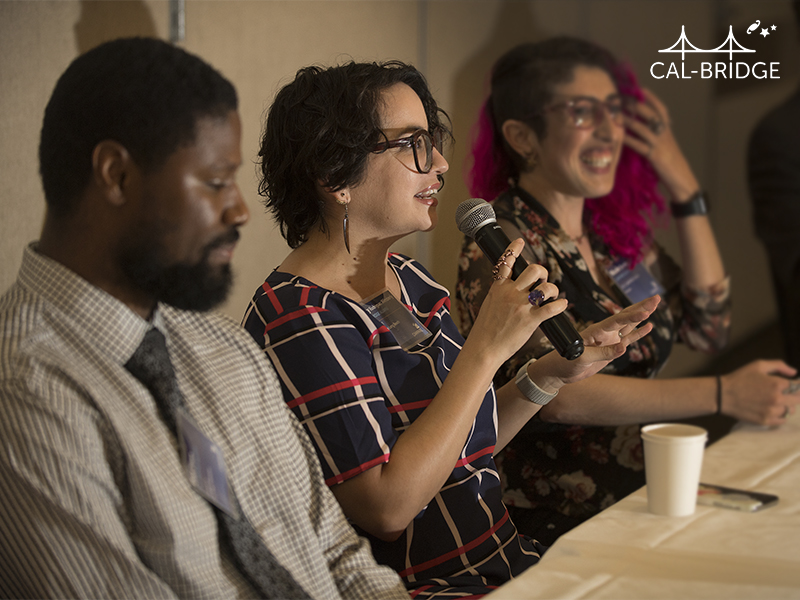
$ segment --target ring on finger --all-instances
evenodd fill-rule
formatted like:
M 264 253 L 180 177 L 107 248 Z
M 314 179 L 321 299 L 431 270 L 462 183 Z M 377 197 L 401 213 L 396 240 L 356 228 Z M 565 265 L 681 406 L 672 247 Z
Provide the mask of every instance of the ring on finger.
M 502 265 L 509 266 L 506 260 L 510 257 L 514 256 L 514 253 L 510 250 L 506 250 L 499 258 L 495 265 L 498 269 Z
M 508 267 L 508 265 L 503 259 L 494 266 L 492 270 L 493 278 L 496 282 L 502 279 L 508 279 L 508 277 L 500 274 L 500 269 L 502 265 Z
M 531 289 L 528 295 L 528 300 L 531 305 L 535 307 L 541 306 L 545 299 L 544 293 L 537 289 Z
M 506 259 L 514 255 L 512 251 L 506 250 L 500 257 L 495 264 L 494 270 L 499 270 L 500 266 L 505 266 L 510 267 L 506 261 Z
M 787 387 L 783 390 L 782 394 L 793 394 L 800 390 L 800 380 L 796 379 L 791 381 Z
M 494 280 L 497 281 L 501 279 L 508 279 L 508 276 L 500 276 L 500 269 L 503 265 L 511 269 L 510 265 L 505 260 L 511 256 L 514 256 L 513 252 L 507 249 L 500 257 L 494 266 L 492 271 Z
M 500 260 L 492 269 L 493 278 L 496 282 L 504 279 L 508 279 L 509 277 L 500 274 L 500 270 L 501 266 L 505 266 L 510 268 L 508 264 L 504 260 Z
M 664 122 L 657 118 L 651 118 L 647 123 L 648 128 L 651 130 L 654 135 L 659 135 L 663 132 L 664 126 Z

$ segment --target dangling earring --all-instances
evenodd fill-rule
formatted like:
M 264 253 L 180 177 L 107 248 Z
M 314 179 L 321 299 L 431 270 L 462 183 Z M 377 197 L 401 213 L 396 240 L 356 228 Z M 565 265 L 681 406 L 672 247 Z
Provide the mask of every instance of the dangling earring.
M 526 163 L 526 170 L 529 172 L 533 171 L 537 163 L 536 156 L 533 152 L 525 157 Z
M 349 203 L 343 200 L 337 200 L 335 201 L 339 204 L 344 206 L 345 212 L 343 220 L 343 235 L 345 244 L 348 254 L 350 254 L 349 233 L 349 224 L 348 205 Z M 340 195 L 345 198 L 345 193 L 343 191 Z

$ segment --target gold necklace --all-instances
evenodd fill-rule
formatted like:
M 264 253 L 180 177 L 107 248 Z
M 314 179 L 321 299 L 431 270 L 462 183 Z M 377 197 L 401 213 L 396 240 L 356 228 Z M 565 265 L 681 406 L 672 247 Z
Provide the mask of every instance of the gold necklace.
M 579 236 L 575 237 L 572 237 L 567 234 L 567 237 L 576 245 L 577 245 L 583 241 L 586 237 L 588 233 L 588 232 L 585 226 L 582 228 L 582 232 Z

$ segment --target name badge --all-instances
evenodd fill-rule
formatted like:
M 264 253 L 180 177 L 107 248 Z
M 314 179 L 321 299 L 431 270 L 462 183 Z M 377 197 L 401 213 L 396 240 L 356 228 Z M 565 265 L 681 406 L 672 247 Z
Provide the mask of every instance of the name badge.
M 196 425 L 189 415 L 184 410 L 178 410 L 176 416 L 178 439 L 183 464 L 188 479 L 193 488 L 208 501 L 234 518 L 239 516 L 233 501 L 233 495 L 229 485 L 223 453 L 219 446 L 210 440 Z
M 629 261 L 625 259 L 619 258 L 606 270 L 608 274 L 632 305 L 656 294 L 663 295 L 665 290 L 662 285 L 658 282 L 640 261 L 632 270 Z
M 384 325 L 392 334 L 400 346 L 407 351 L 426 340 L 432 335 L 413 313 L 394 297 L 389 290 L 386 289 L 364 300 L 361 304 L 373 317 Z

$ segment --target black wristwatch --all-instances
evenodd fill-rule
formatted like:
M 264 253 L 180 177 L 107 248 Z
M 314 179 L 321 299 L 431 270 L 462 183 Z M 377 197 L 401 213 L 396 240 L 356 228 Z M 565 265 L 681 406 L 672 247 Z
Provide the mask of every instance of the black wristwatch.
M 674 218 L 682 218 L 695 215 L 707 215 L 709 211 L 705 193 L 702 191 L 698 191 L 685 203 L 670 202 L 671 213 Z

